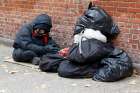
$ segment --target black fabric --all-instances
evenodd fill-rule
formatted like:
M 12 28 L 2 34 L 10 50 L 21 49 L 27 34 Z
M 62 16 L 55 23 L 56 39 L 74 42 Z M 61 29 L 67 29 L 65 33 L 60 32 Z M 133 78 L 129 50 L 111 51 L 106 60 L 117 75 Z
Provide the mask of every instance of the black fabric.
M 18 62 L 27 62 L 31 63 L 32 59 L 38 55 L 34 52 L 29 50 L 25 51 L 21 49 L 14 49 L 13 54 L 12 55 L 14 60 Z
M 46 31 L 44 32 L 50 32 L 51 27 L 47 24 L 42 24 L 44 23 L 36 25 L 35 25 L 33 29 L 35 30 L 36 29 L 42 29 Z
M 59 49 L 58 45 L 53 42 L 55 41 L 49 40 L 49 44 L 44 46 L 40 46 L 32 43 L 27 45 L 28 46 L 22 47 L 24 46 L 16 48 L 15 48 L 13 52 L 13 59 L 16 61 L 27 62 L 25 61 L 29 62 L 27 61 L 32 60 L 32 58 L 36 56 L 39 57 L 40 57 L 46 54 L 46 53 L 50 53 L 54 54 L 58 52 L 59 50 Z M 21 46 L 23 42 L 24 44 L 24 41 L 19 43 L 21 43 Z
M 62 77 L 69 78 L 91 78 L 96 70 L 96 64 L 94 65 L 90 64 L 86 65 L 78 65 L 73 63 L 69 61 L 65 62 L 61 62 L 61 63 L 58 69 L 58 75 Z
M 31 51 L 35 53 L 36 55 L 40 57 L 41 56 L 47 53 L 55 53 L 61 49 L 59 47 L 51 37 L 49 37 L 48 42 L 48 44 L 43 43 L 39 38 L 36 38 L 32 36 L 33 26 L 33 25 L 38 24 L 44 23 L 48 24 L 48 20 L 52 20 L 50 19 L 48 19 L 47 15 L 43 15 L 45 14 L 41 15 L 37 16 L 37 17 L 31 24 L 27 24 L 23 25 L 16 35 L 16 38 L 15 38 L 13 46 L 15 50 L 20 49 L 24 51 L 22 52 L 27 51 Z M 19 57 L 15 57 L 20 55 L 16 55 L 18 54 L 17 52 L 15 56 L 15 51 L 12 52 L 14 52 L 13 54 L 13 58 L 19 58 L 23 59 L 25 58 L 20 58 L 23 56 Z M 31 57 L 29 56 L 31 59 L 32 57 L 31 55 Z
M 42 71 L 47 72 L 57 72 L 57 70 L 59 66 L 59 64 L 63 62 L 67 62 L 68 60 L 57 54 L 47 54 L 42 57 L 41 58 L 39 65 L 39 67 Z
M 32 22 L 33 27 L 35 27 L 40 24 L 45 24 L 49 26 L 51 29 L 52 25 L 52 21 L 50 16 L 46 14 L 41 14 L 37 16 Z
M 40 57 L 34 57 L 32 60 L 32 64 L 35 65 L 39 65 L 40 61 Z
M 133 68 L 131 59 L 129 57 L 126 53 L 126 52 L 120 49 L 116 48 L 115 48 L 113 52 L 106 58 L 102 59 L 102 61 L 100 63 L 100 67 L 93 76 L 93 80 L 103 81 L 106 82 L 110 82 L 119 80 L 123 78 L 131 76 L 133 72 Z
M 95 6 L 93 7 L 89 8 L 91 9 L 86 10 L 84 14 L 80 17 L 78 19 L 75 26 L 74 33 L 75 34 L 77 34 L 81 32 L 81 30 L 82 32 L 84 28 L 89 28 L 97 30 L 99 30 L 109 39 L 111 39 L 119 34 L 119 30 L 118 27 L 113 21 L 110 15 L 100 7 Z
M 68 59 L 74 63 L 83 64 L 95 63 L 95 62 L 99 61 L 103 58 L 105 57 L 114 49 L 112 45 L 108 43 L 104 43 L 98 40 L 94 39 L 88 39 L 90 40 L 82 41 L 81 48 L 82 52 L 81 54 L 79 50 L 79 46 L 78 44 L 74 44 L 70 47 L 68 55 Z

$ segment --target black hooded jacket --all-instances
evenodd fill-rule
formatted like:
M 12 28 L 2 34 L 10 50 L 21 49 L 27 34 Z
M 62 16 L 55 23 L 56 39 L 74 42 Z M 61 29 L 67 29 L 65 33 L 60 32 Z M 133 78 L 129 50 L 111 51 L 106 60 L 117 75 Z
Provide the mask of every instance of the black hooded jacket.
M 48 44 L 47 45 L 43 43 L 43 42 L 38 39 L 34 37 L 32 37 L 32 32 L 35 26 L 40 24 L 44 24 L 48 25 L 46 26 L 50 28 L 47 29 L 50 29 L 52 26 L 51 18 L 47 15 L 46 14 L 42 14 L 38 16 L 31 22 L 33 23 L 23 25 L 22 27 L 16 35 L 16 36 L 13 46 L 15 49 L 20 48 L 23 50 L 30 50 L 34 52 L 39 55 L 40 55 L 50 52 L 48 53 L 53 52 L 57 52 L 59 49 L 59 47 L 50 36 L 48 42 Z M 47 30 L 49 31 L 51 30 Z

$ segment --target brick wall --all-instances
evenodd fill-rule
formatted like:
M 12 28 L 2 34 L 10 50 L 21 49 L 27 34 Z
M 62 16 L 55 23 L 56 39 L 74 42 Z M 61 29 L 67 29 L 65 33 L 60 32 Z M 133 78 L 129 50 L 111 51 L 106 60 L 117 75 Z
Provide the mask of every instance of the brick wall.
M 11 38 L 9 39 L 14 39 L 16 33 L 20 27 L 20 25 L 30 21 L 37 15 L 41 13 L 47 12 L 52 18 L 53 22 L 52 35 L 55 40 L 63 47 L 65 46 L 69 46 L 72 40 L 72 36 L 74 24 L 75 23 L 78 16 L 80 16 L 87 7 L 90 0 L 0 0 L 0 37 Z M 116 46 L 120 47 L 126 50 L 133 59 L 134 62 L 136 62 L 140 63 L 140 12 L 140 0 L 92 0 L 95 4 L 99 5 L 105 9 L 113 18 L 118 24 L 121 31 L 120 35 L 118 36 L 117 40 L 114 41 Z

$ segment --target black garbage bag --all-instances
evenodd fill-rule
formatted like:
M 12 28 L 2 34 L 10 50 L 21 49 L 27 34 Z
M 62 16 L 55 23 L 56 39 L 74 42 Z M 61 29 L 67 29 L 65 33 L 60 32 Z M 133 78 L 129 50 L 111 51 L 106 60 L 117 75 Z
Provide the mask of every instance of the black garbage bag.
M 96 70 L 97 66 L 97 64 L 92 65 L 94 64 L 81 65 L 75 64 L 69 61 L 67 62 L 61 62 L 61 64 L 59 66 L 58 71 L 58 75 L 62 77 L 69 78 L 91 78 Z
M 109 58 L 104 58 L 100 63 L 100 67 L 93 76 L 93 80 L 108 82 L 111 82 L 119 80 L 124 78 L 127 77 L 131 76 L 133 72 L 132 62 L 130 58 L 126 53 L 126 52 L 120 49 L 116 48 L 115 48 L 113 52 L 107 57 Z
M 110 15 L 103 9 L 101 7 L 95 6 L 90 5 L 88 9 L 89 10 L 86 10 L 82 16 L 78 18 L 78 19 L 75 26 L 74 33 L 75 34 L 77 34 L 81 32 L 82 31 L 84 30 L 82 29 L 89 28 L 96 30 L 100 30 L 109 40 L 112 39 L 118 35 L 120 31 L 119 31 L 118 27 L 113 21 Z
M 74 44 L 71 46 L 69 50 L 68 57 L 67 57 L 71 62 L 81 64 L 85 64 L 94 63 L 101 60 L 103 58 L 107 56 L 108 56 L 108 54 L 112 52 L 114 48 L 111 44 L 107 43 L 104 43 L 98 40 L 94 39 L 89 39 L 85 41 L 81 41 L 81 45 L 79 44 Z
M 57 70 L 59 66 L 60 63 L 63 62 L 67 61 L 67 59 L 66 59 L 61 56 L 57 54 L 47 54 L 45 55 L 44 55 L 41 59 L 39 63 L 39 67 L 42 71 L 47 72 L 57 72 Z

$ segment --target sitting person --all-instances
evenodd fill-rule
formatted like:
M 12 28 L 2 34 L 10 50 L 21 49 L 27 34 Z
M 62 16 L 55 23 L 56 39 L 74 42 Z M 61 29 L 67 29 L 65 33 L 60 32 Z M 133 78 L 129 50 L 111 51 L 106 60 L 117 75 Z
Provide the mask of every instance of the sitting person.
M 57 53 L 59 51 L 59 47 L 49 35 L 50 29 L 52 28 L 52 24 L 51 17 L 46 14 L 41 14 L 39 15 L 34 19 L 32 23 L 24 25 L 17 34 L 13 44 L 14 50 L 12 55 L 14 60 L 20 62 L 32 62 L 33 58 L 40 57 L 47 53 Z

